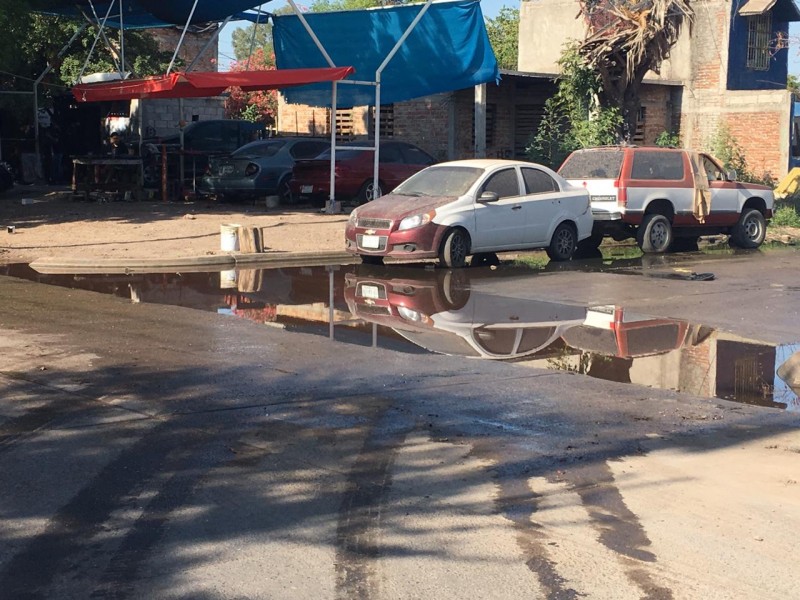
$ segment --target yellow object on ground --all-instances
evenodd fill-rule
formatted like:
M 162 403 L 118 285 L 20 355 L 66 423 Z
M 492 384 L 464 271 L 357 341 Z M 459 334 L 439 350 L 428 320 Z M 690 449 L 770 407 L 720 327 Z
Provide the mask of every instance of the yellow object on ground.
M 800 167 L 795 167 L 789 171 L 789 173 L 783 178 L 781 180 L 776 188 L 774 193 L 776 198 L 785 198 L 796 194 L 800 189 Z

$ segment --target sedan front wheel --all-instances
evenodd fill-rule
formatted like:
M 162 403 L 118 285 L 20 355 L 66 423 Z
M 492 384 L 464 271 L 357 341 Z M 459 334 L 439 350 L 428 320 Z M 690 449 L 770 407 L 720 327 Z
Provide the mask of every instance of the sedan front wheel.
M 442 266 L 449 268 L 461 268 L 465 266 L 466 262 L 466 258 L 469 252 L 469 239 L 468 235 L 464 230 L 456 228 L 451 230 L 447 233 L 439 251 L 439 261 Z

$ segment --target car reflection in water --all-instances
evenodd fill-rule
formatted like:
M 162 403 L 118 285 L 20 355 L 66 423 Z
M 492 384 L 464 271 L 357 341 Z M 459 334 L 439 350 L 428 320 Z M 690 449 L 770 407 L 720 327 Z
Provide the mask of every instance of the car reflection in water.
M 546 301 L 505 297 L 470 288 L 470 270 L 427 270 L 362 266 L 345 275 L 344 297 L 352 316 L 387 327 L 417 345 L 435 353 L 478 358 L 512 360 L 524 366 L 571 371 L 597 378 L 689 393 L 700 396 L 723 398 L 763 406 L 800 410 L 800 402 L 794 389 L 800 389 L 800 352 L 800 344 L 776 345 L 750 340 L 678 319 L 653 317 L 614 306 L 583 307 Z
M 565 330 L 584 322 L 586 314 L 584 307 L 544 301 L 522 300 L 469 289 L 469 277 L 464 270 L 405 270 L 395 267 L 387 269 L 364 266 L 345 276 L 345 299 L 352 315 L 391 328 L 406 339 L 430 351 L 443 354 L 492 359 L 516 359 L 534 354 L 556 342 Z

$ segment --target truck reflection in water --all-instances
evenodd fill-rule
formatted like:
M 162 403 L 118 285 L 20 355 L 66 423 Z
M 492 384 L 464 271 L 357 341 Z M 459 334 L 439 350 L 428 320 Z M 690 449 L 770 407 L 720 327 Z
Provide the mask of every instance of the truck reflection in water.
M 584 307 L 542 300 L 521 299 L 492 293 L 494 282 L 517 276 L 521 286 L 537 275 L 513 269 L 463 269 L 455 271 L 404 267 L 337 266 L 284 269 L 240 270 L 234 272 L 77 275 L 37 273 L 24 265 L 1 266 L 0 274 L 44 283 L 128 297 L 134 302 L 168 304 L 222 313 L 353 344 L 379 346 L 406 353 L 428 352 L 505 361 L 537 368 L 566 370 L 598 378 L 800 411 L 800 344 L 773 345 L 676 319 L 635 314 L 619 306 Z
M 800 410 L 800 344 L 776 346 L 679 320 L 632 313 L 619 306 L 582 307 L 545 301 L 506 297 L 470 288 L 469 271 L 373 269 L 362 267 L 345 276 L 344 295 L 350 312 L 356 317 L 387 327 L 429 351 L 458 356 L 509 360 L 532 367 L 570 371 L 604 379 L 765 406 Z

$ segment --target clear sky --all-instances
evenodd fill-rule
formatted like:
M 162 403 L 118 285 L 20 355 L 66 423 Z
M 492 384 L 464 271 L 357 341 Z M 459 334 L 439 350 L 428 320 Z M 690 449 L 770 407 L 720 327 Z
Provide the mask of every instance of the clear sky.
M 233 51 L 231 41 L 232 31 L 238 27 L 243 27 L 247 23 L 231 23 L 221 32 L 219 43 L 219 62 L 220 70 L 227 70 L 229 64 L 233 57 Z M 798 50 L 800 38 L 800 24 L 792 24 L 790 27 L 789 72 L 796 75 L 800 74 L 800 54 Z M 500 9 L 505 6 L 519 8 L 520 0 L 481 0 L 481 4 L 484 15 L 490 18 L 496 17 Z M 262 6 L 265 11 L 274 10 L 286 4 L 285 0 L 276 0 Z M 296 1 L 301 8 L 304 1 Z

